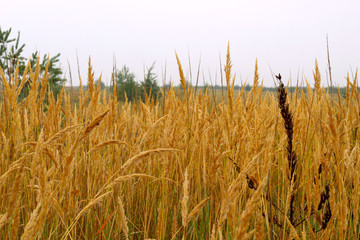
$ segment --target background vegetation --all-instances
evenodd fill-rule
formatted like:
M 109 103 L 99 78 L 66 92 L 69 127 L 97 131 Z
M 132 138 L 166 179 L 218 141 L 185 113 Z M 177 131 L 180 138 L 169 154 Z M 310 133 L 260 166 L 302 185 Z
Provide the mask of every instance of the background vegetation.
M 11 28 L 4 31 L 0 28 L 0 66 L 3 70 L 6 78 L 9 83 L 15 81 L 15 75 L 21 80 L 28 77 L 27 74 L 28 71 L 33 72 L 38 71 L 37 74 L 41 76 L 45 74 L 49 74 L 49 79 L 47 83 L 55 96 L 59 95 L 62 85 L 67 81 L 62 77 L 63 72 L 59 62 L 60 53 L 51 58 L 46 53 L 41 60 L 38 50 L 28 59 L 22 55 L 26 44 L 20 44 L 20 31 L 15 39 L 11 37 Z M 21 89 L 21 93 L 19 97 L 21 99 L 25 98 L 28 94 L 30 83 L 30 81 L 25 81 L 24 85 Z M 35 69 L 37 65 L 39 69 Z

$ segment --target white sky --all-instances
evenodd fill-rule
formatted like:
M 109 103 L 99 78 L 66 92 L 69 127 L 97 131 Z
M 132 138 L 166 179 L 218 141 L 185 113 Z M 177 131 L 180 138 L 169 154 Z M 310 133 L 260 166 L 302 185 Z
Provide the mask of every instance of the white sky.
M 360 0 L 348 0 L 240 0 L 236 1 L 224 0 L 219 1 L 211 0 L 118 0 L 71 0 L 54 1 L 44 0 L 1 0 L 0 13 L 0 25 L 3 30 L 12 27 L 14 37 L 19 30 L 21 34 L 21 42 L 26 43 L 25 55 L 29 57 L 35 50 L 52 55 L 60 52 L 63 69 L 68 72 L 67 61 L 69 61 L 72 69 L 74 85 L 79 83 L 76 71 L 76 50 L 79 57 L 82 78 L 86 80 L 88 57 L 91 56 L 96 77 L 103 73 L 104 83 L 109 84 L 115 54 L 118 68 L 125 64 L 135 73 L 138 81 L 143 80 L 143 69 L 156 61 L 155 69 L 158 76 L 159 83 L 162 84 L 162 73 L 167 63 L 167 82 L 171 78 L 175 84 L 179 84 L 175 53 L 176 49 L 186 73 L 189 77 L 189 66 L 188 55 L 191 59 L 193 80 L 195 82 L 197 67 L 200 56 L 202 62 L 201 69 L 207 82 L 211 73 L 213 84 L 217 75 L 217 84 L 220 84 L 219 65 L 219 53 L 224 65 L 228 40 L 230 44 L 233 72 L 237 73 L 236 84 L 241 84 L 241 79 L 252 84 L 255 59 L 258 57 L 260 76 L 266 86 L 275 86 L 268 66 L 276 73 L 281 73 L 286 83 L 289 79 L 294 86 L 299 73 L 300 81 L 304 75 L 312 82 L 312 72 L 317 57 L 322 75 L 322 83 L 327 87 L 327 75 L 326 35 L 328 33 L 334 84 L 342 86 L 346 84 L 344 77 L 348 71 L 355 71 L 360 65 Z M 204 81 L 201 74 L 200 85 Z

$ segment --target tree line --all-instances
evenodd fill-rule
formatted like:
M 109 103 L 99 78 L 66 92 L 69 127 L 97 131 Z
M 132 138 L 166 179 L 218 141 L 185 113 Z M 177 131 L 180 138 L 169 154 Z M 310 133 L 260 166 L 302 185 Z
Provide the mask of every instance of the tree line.
M 39 61 L 40 73 L 40 78 L 45 72 L 46 66 L 49 61 L 48 71 L 49 75 L 48 85 L 47 89 L 52 91 L 55 97 L 58 95 L 61 89 L 67 81 L 64 75 L 63 70 L 60 64 L 60 52 L 51 58 L 45 53 L 41 58 L 38 51 L 33 52 L 29 58 L 25 57 L 23 52 L 26 45 L 20 42 L 20 33 L 19 31 L 15 37 L 11 35 L 13 29 L 2 30 L 0 26 L 0 66 L 4 73 L 6 80 L 11 82 L 14 76 L 17 65 L 18 67 L 18 76 L 22 76 L 28 63 L 31 71 L 35 71 L 37 61 Z M 144 79 L 140 83 L 135 80 L 136 77 L 134 73 L 125 65 L 115 71 L 116 73 L 115 77 L 116 79 L 118 91 L 118 101 L 134 101 L 145 100 L 148 95 L 153 102 L 159 97 L 160 89 L 157 80 L 157 76 L 154 72 L 155 61 L 147 70 L 144 74 Z M 24 86 L 19 97 L 20 100 L 27 96 L 30 85 L 30 79 Z M 203 86 L 197 86 L 201 89 L 205 90 L 207 87 L 219 90 L 226 90 L 226 87 L 217 85 L 213 86 L 206 84 Z M 288 90 L 291 94 L 296 90 L 307 93 L 307 87 L 301 87 L 297 88 L 293 87 L 289 87 Z M 263 87 L 263 91 L 277 92 L 277 88 L 267 87 Z M 345 96 L 347 89 L 344 87 L 338 89 L 342 96 Z M 252 87 L 251 85 L 247 84 L 244 88 L 245 91 L 250 91 Z M 239 90 L 244 86 L 235 85 L 233 90 Z M 105 88 L 105 84 L 100 82 L 102 90 Z M 191 86 L 191 83 L 187 83 L 187 86 Z M 0 78 L 0 86 L 2 82 Z
M 14 38 L 11 28 L 4 30 L 0 26 L 0 66 L 4 73 L 6 80 L 11 83 L 15 73 L 16 67 L 18 67 L 18 76 L 22 77 L 28 63 L 31 71 L 34 73 L 37 61 L 39 61 L 40 72 L 39 77 L 41 78 L 45 72 L 46 66 L 49 60 L 48 72 L 49 76 L 47 89 L 52 91 L 55 97 L 59 94 L 61 89 L 67 81 L 64 75 L 63 69 L 60 64 L 60 52 L 51 58 L 46 54 L 41 57 L 40 58 L 38 50 L 31 54 L 30 58 L 24 57 L 24 49 L 26 45 L 20 41 L 20 31 Z M 121 69 L 117 70 L 116 78 L 118 90 L 118 97 L 119 101 L 130 101 L 145 100 L 146 96 L 149 96 L 153 101 L 157 98 L 160 91 L 157 81 L 157 76 L 154 72 L 155 61 L 144 75 L 144 80 L 139 83 L 135 80 L 135 75 L 125 64 Z M 23 86 L 19 99 L 25 98 L 28 95 L 31 79 Z M 100 83 L 103 89 L 105 87 L 105 83 L 101 82 Z M 0 78 L 0 86 L 2 82 Z

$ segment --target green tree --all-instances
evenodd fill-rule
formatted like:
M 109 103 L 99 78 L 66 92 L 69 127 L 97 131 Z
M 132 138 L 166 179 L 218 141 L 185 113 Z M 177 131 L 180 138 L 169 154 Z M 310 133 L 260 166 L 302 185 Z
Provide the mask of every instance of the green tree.
M 16 38 L 10 38 L 11 29 L 3 31 L 0 27 L 0 65 L 3 70 L 8 81 L 11 81 L 13 75 L 16 67 L 16 64 L 19 63 L 19 69 L 20 77 L 22 76 L 24 71 L 27 60 L 24 56 L 22 56 L 25 44 L 19 44 L 20 40 L 20 31 Z M 51 58 L 50 59 L 46 53 L 41 60 L 41 57 L 39 60 L 40 76 L 44 74 L 46 67 L 48 59 L 49 63 L 48 71 L 50 75 L 48 81 L 48 86 L 53 92 L 55 96 L 59 93 L 62 86 L 65 80 L 61 77 L 63 73 L 59 61 L 60 53 Z M 34 72 L 36 66 L 36 62 L 38 57 L 38 53 L 37 51 L 31 55 L 30 60 L 30 66 Z M 28 81 L 24 86 L 20 96 L 20 98 L 27 96 L 28 91 L 30 84 Z
M 145 92 L 146 94 L 146 95 L 151 97 L 152 99 L 156 99 L 160 91 L 159 87 L 157 83 L 157 75 L 153 72 L 154 68 L 155 62 L 154 62 L 151 67 L 147 69 L 147 72 L 144 77 L 144 81 L 141 83 L 142 93 L 142 98 L 144 101 L 145 97 Z
M 130 71 L 129 69 L 125 64 L 120 71 L 119 70 L 117 75 L 118 89 L 118 99 L 121 101 L 125 101 L 125 93 L 128 100 L 129 101 L 133 101 L 137 99 L 139 95 L 140 91 L 140 89 L 139 85 L 135 80 L 135 74 L 131 72 Z
M 252 88 L 253 87 L 248 84 L 246 84 L 245 89 L 244 87 L 245 91 L 251 91 Z
M 104 82 L 102 81 L 100 81 L 100 86 L 101 90 L 104 90 L 106 87 Z M 96 87 L 97 85 L 99 81 L 100 80 L 96 80 L 94 84 L 95 84 Z
M 23 72 L 26 58 L 22 57 L 21 54 L 22 53 L 25 46 L 25 44 L 19 45 L 20 36 L 20 32 L 18 32 L 18 34 L 17 38 L 10 38 L 11 31 L 11 27 L 9 30 L 2 31 L 1 26 L 0 29 L 0 66 L 3 70 L 6 76 L 10 79 L 12 77 L 10 77 L 13 73 L 16 66 L 18 59 L 20 65 L 19 67 Z M 15 44 L 11 44 L 14 43 L 15 41 Z
M 59 63 L 60 61 L 59 56 L 60 58 L 60 53 L 59 53 L 53 57 L 50 58 L 47 54 L 45 54 L 40 62 L 40 74 L 44 73 L 46 68 L 47 62 L 49 59 L 49 64 L 48 71 L 50 75 L 48 81 L 48 85 L 53 92 L 56 97 L 59 94 L 64 83 L 66 81 L 62 76 L 63 73 Z M 39 53 L 36 50 L 36 52 L 32 54 L 30 61 L 30 62 L 32 69 L 35 69 L 38 56 Z

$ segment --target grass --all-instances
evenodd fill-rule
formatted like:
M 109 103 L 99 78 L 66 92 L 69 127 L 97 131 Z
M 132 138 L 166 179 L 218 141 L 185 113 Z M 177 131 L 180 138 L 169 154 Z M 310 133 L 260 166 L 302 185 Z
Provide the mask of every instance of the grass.
M 249 92 L 234 90 L 229 49 L 225 67 L 226 98 L 212 95 L 211 91 L 205 92 L 187 88 L 179 58 L 178 60 L 183 96 L 170 89 L 166 94 L 165 106 L 162 100 L 154 104 L 147 98 L 144 103 L 118 102 L 116 96 L 102 91 L 94 83 L 94 74 L 89 63 L 88 91 L 79 90 L 71 99 L 68 91 L 63 90 L 57 100 L 41 87 L 48 76 L 37 76 L 36 72 L 30 73 L 31 89 L 26 101 L 18 101 L 17 87 L 20 80 L 15 78 L 10 85 L 3 75 L 4 101 L 0 101 L 0 239 L 301 239 L 359 239 L 359 185 L 359 93 L 356 87 L 357 78 L 348 81 L 347 93 L 333 97 L 322 87 L 320 74 L 315 70 L 315 91 L 308 84 L 306 95 L 301 88 L 296 94 L 287 94 L 287 89 L 280 85 L 279 93 L 263 92 L 256 66 L 253 87 Z M 45 93 L 48 101 L 44 102 Z

